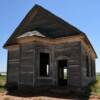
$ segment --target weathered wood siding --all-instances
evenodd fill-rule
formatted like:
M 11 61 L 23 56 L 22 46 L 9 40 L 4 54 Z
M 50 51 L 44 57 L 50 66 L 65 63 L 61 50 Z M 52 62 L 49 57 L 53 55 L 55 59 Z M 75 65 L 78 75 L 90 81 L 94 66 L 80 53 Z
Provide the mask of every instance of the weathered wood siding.
M 33 86 L 34 84 L 34 51 L 33 44 L 31 43 L 27 43 L 29 44 L 21 44 L 20 49 L 20 64 L 19 77 L 20 75 L 19 80 L 19 85 L 22 86 Z
M 57 60 L 64 59 L 66 59 L 68 63 L 68 83 L 65 84 L 69 86 L 67 87 L 80 87 L 81 83 L 81 73 L 80 66 L 81 68 L 80 63 L 80 56 L 81 58 L 80 54 L 81 56 L 80 46 L 80 42 L 73 42 L 69 43 L 69 42 L 64 44 L 56 46 L 55 47 L 54 49 L 55 53 L 55 57 L 56 61 L 53 62 L 57 65 L 54 67 L 54 72 L 53 72 L 56 76 L 55 75 L 55 80 L 57 80 L 57 67 L 58 69 L 57 64 Z
M 35 86 L 34 84 L 35 87 L 44 86 L 49 86 L 53 85 L 52 73 L 53 71 L 51 68 L 52 61 L 51 63 L 52 57 L 51 59 L 52 46 L 50 45 L 45 44 L 35 43 L 35 67 L 36 65 L 35 70 L 35 76 L 36 80 L 35 81 Z M 50 69 L 49 76 L 47 77 L 41 77 L 40 74 L 40 53 L 48 53 L 50 58 Z M 43 57 L 43 59 L 44 59 L 44 58 Z
M 87 86 L 90 83 L 92 82 L 95 81 L 96 78 L 96 72 L 95 72 L 95 58 L 92 57 L 91 52 L 88 53 L 87 51 L 83 45 L 81 45 L 81 70 L 82 70 L 82 75 L 81 76 L 82 76 L 82 85 L 84 87 Z M 86 63 L 86 56 L 88 56 L 88 60 L 90 61 L 88 62 L 89 71 L 88 71 L 88 74 L 89 76 L 87 76 L 87 70 L 88 70 L 87 68 L 87 63 Z M 92 73 L 91 73 L 91 70 L 92 70 Z M 91 65 L 93 66 L 91 67 Z M 92 75 L 93 74 L 93 75 Z M 92 75 L 92 76 L 91 75 Z
M 68 64 L 68 83 L 67 81 L 66 86 L 71 87 L 81 87 L 81 53 L 81 47 L 80 42 L 67 42 L 62 44 L 56 45 L 50 45 L 46 44 L 34 43 L 21 44 L 19 49 L 16 51 L 11 51 L 9 55 L 9 59 L 15 60 L 14 59 L 16 58 L 18 62 L 15 62 L 13 61 L 15 68 L 14 66 L 13 69 L 11 64 L 7 67 L 9 67 L 8 74 L 9 80 L 10 82 L 16 80 L 17 84 L 20 86 L 29 86 L 33 87 L 40 86 L 58 86 L 58 60 L 67 60 Z M 49 76 L 47 77 L 41 77 L 40 74 L 40 55 L 41 51 L 43 53 L 49 53 L 50 59 L 50 63 Z M 14 77 L 15 73 L 17 78 Z M 12 75 L 9 77 L 10 73 Z
M 19 57 L 20 55 L 19 48 L 15 48 L 17 49 L 11 50 L 9 51 L 8 49 L 8 60 L 7 73 L 7 84 L 10 85 L 18 85 L 19 77 L 19 70 L 20 62 L 19 64 L 20 58 Z
M 80 69 L 81 65 L 80 67 L 81 61 L 80 62 L 81 57 L 81 53 L 80 42 L 73 42 L 71 43 L 67 42 L 69 43 L 65 42 L 67 43 L 56 45 L 46 45 L 46 44 L 44 45 L 36 44 L 35 49 L 36 47 L 36 59 L 35 57 L 36 63 L 35 72 L 36 72 L 35 76 L 36 78 L 36 82 L 35 80 L 36 85 L 41 86 L 41 85 L 48 86 L 52 85 L 57 86 L 58 84 L 58 60 L 61 60 L 66 59 L 68 62 L 68 83 L 66 83 L 66 87 L 67 85 L 71 87 L 73 86 L 74 87 L 81 87 L 81 67 Z M 39 56 L 40 52 L 49 53 L 50 55 L 50 70 L 49 77 L 40 77 L 39 72 L 39 68 L 40 68 L 39 64 L 40 60 L 39 62 Z

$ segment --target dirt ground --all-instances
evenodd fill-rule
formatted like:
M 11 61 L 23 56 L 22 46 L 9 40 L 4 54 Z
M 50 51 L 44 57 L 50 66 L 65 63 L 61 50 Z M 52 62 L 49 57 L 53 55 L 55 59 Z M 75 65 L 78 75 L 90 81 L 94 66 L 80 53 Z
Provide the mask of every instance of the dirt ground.
M 0 100 L 79 100 L 77 99 L 64 99 L 51 97 L 42 96 L 30 97 L 20 97 L 8 95 L 1 95 L 0 98 Z
M 4 93 L 1 93 L 0 96 L 0 100 L 81 100 L 79 99 L 71 99 L 68 97 L 70 99 L 65 98 L 65 99 L 57 97 L 53 97 L 45 96 L 32 96 L 34 97 L 30 96 L 27 97 L 15 96 Z
M 33 96 L 27 97 L 15 96 L 7 94 L 8 93 L 0 93 L 0 100 L 100 100 L 100 98 L 96 96 L 91 96 L 87 99 L 83 99 L 73 98 L 68 97 L 67 99 L 67 97 L 65 98 L 54 97 L 44 96 L 35 96 L 31 97 Z
M 18 97 L 14 96 L 4 95 L 5 96 L 1 96 L 0 99 L 1 100 L 66 100 L 66 99 L 53 98 L 49 97 L 45 97 L 41 96 L 37 97 Z M 72 100 L 73 99 L 69 99 L 67 100 Z

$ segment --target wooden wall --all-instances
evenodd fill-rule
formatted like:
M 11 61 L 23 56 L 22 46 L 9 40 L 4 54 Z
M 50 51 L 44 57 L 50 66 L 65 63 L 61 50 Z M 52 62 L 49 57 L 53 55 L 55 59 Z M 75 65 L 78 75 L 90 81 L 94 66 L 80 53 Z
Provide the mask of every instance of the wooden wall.
M 41 85 L 47 86 L 45 85 L 51 85 L 49 84 L 56 86 L 58 85 L 58 60 L 64 60 L 68 61 L 68 86 L 73 87 L 71 86 L 76 87 L 80 87 L 81 83 L 80 85 L 81 81 L 81 74 L 80 63 L 81 65 L 80 61 L 81 55 L 80 43 L 78 42 L 73 42 L 71 43 L 67 42 L 69 43 L 65 42 L 67 43 L 56 45 L 44 45 L 36 44 L 36 57 L 37 55 L 36 60 L 37 65 L 36 69 L 37 68 L 35 71 L 37 72 L 36 77 L 37 77 L 35 82 L 36 84 L 36 85 L 40 86 L 38 85 L 42 86 Z M 45 78 L 39 76 L 39 54 L 40 52 L 49 53 L 50 55 L 50 73 L 49 77 L 45 77 Z M 66 84 L 67 86 L 67 83 Z
M 27 44 L 21 44 L 20 47 L 20 63 L 19 76 L 20 76 L 19 79 L 19 85 L 22 86 L 20 85 L 24 86 L 22 85 L 27 86 L 33 86 L 34 84 L 34 55 L 35 49 L 34 51 L 33 43 L 29 43 Z
M 73 42 L 71 43 L 66 43 L 61 45 L 55 46 L 55 52 L 56 66 L 57 69 L 57 60 L 64 59 L 66 59 L 68 62 L 68 85 L 67 83 L 68 87 L 80 87 L 81 77 L 81 75 L 80 66 L 81 68 L 80 63 L 80 53 L 81 55 L 80 48 L 80 42 Z M 55 72 L 55 74 L 57 70 L 56 68 Z M 57 75 L 56 78 L 57 80 Z
M 51 69 L 52 64 L 51 60 L 52 60 L 51 52 L 52 54 L 52 46 L 50 45 L 45 44 L 35 43 L 35 67 L 36 65 L 35 70 L 35 79 L 36 77 L 35 82 L 35 87 L 43 86 L 41 87 L 45 86 L 49 86 L 53 85 L 53 82 L 52 79 L 53 81 L 52 74 L 53 69 Z M 50 58 L 50 68 L 49 77 L 41 77 L 40 74 L 40 53 L 48 53 Z M 43 57 L 43 59 L 44 59 L 44 58 Z
M 81 72 L 82 72 L 82 85 L 84 87 L 87 86 L 90 83 L 92 82 L 95 81 L 96 78 L 96 70 L 95 70 L 95 58 L 92 55 L 91 52 L 87 52 L 87 50 L 85 49 L 85 47 L 81 44 L 81 69 L 82 71 Z M 88 66 L 87 66 L 87 63 L 86 63 L 86 57 L 88 56 Z M 89 67 L 89 69 L 87 67 Z M 88 76 L 87 76 L 88 73 Z M 87 71 L 87 70 L 89 70 Z M 87 72 L 89 72 L 87 73 Z M 92 71 L 91 70 L 92 70 Z
M 15 82 L 19 87 L 22 86 L 29 86 L 33 87 L 42 86 L 58 86 L 58 60 L 64 60 L 66 59 L 68 63 L 68 83 L 65 84 L 69 87 L 81 87 L 81 52 L 81 43 L 79 42 L 68 42 L 61 44 L 57 45 L 53 45 L 43 44 L 37 42 L 35 43 L 31 42 L 31 43 L 24 44 L 20 44 L 20 47 L 18 49 L 11 51 L 9 51 L 8 56 L 9 54 L 8 61 L 8 82 Z M 45 53 L 49 53 L 50 55 L 50 68 L 49 77 L 41 77 L 39 74 L 40 60 L 39 55 L 41 52 Z
M 17 84 L 18 86 L 19 76 L 19 72 L 20 60 L 20 56 L 19 47 L 16 48 L 11 50 L 8 50 L 8 59 L 7 64 L 8 62 L 7 71 L 7 85 L 9 86 L 13 85 L 12 84 L 16 86 Z

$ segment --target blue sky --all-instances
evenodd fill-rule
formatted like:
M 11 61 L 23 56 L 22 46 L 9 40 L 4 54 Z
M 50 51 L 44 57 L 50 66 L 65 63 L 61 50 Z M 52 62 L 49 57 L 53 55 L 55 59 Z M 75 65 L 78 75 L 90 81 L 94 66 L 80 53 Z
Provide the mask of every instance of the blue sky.
M 96 62 L 96 71 L 99 72 L 100 72 L 100 65 L 99 67 L 100 61 L 100 25 L 100 0 L 0 0 L 0 71 L 6 71 L 7 54 L 7 50 L 3 49 L 2 47 L 3 45 L 19 24 L 24 17 L 28 12 L 34 5 L 34 4 L 38 4 L 41 5 L 58 16 L 62 18 L 66 21 L 70 23 L 78 28 L 84 32 L 85 32 L 91 42 L 97 53 L 98 57 L 97 61 Z

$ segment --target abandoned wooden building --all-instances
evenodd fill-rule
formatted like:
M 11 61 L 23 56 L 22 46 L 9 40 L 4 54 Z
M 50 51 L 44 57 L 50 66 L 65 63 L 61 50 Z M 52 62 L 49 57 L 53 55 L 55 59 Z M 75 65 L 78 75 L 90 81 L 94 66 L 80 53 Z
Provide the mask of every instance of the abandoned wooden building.
M 55 15 L 38 5 L 35 5 L 25 17 L 24 19 L 17 28 L 5 44 L 4 47 L 8 50 L 7 71 L 7 86 L 10 87 L 17 86 L 18 88 L 23 87 L 53 87 L 65 86 L 69 88 L 71 87 L 78 88 L 82 88 L 86 86 L 90 83 L 94 81 L 95 81 L 96 77 L 95 65 L 95 61 L 97 57 L 96 53 L 93 47 L 87 37 L 84 33 Z

